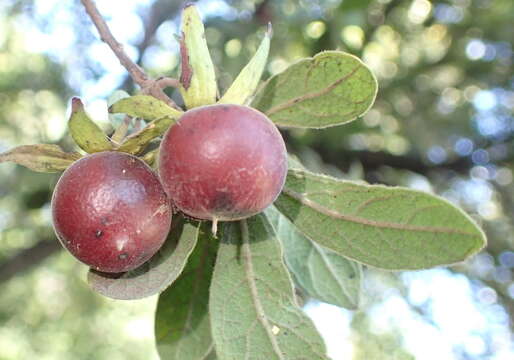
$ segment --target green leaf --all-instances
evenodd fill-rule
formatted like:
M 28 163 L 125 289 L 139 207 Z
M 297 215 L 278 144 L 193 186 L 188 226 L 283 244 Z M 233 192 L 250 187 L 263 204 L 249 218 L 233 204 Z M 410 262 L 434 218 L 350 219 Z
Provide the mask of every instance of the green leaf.
M 326 359 L 324 344 L 309 318 L 300 310 L 296 302 L 291 280 L 283 262 L 280 244 L 265 216 L 261 214 L 243 221 L 223 223 L 222 236 L 210 291 L 209 307 L 210 311 L 212 332 L 218 357 L 222 360 L 246 360 Z
M 379 268 L 392 270 L 421 269 L 461 262 L 481 250 L 486 245 L 486 238 L 482 231 L 468 215 L 442 198 L 415 190 L 389 187 L 344 181 L 296 169 L 289 171 L 285 186 L 275 205 L 284 215 L 288 217 L 303 234 L 318 244 L 356 261 Z
M 116 90 L 111 94 L 107 100 L 107 104 L 109 108 L 115 103 L 122 99 L 130 97 L 130 93 L 129 95 L 126 91 L 120 90 Z M 109 119 L 114 128 L 116 128 L 123 124 L 125 116 L 125 114 L 113 114 L 109 113 Z
M 147 95 L 136 95 L 129 97 L 120 99 L 109 107 L 109 113 L 122 113 L 130 116 L 144 119 L 150 121 L 154 121 L 166 117 L 177 119 L 184 113 L 171 107 L 162 101 L 155 98 L 155 97 Z
M 205 224 L 201 229 L 198 244 L 189 258 L 188 263 L 181 276 L 169 287 L 159 297 L 155 318 L 155 332 L 157 348 L 161 359 L 172 360 L 205 360 L 207 356 L 213 352 L 214 348 L 212 339 L 208 309 L 209 288 L 216 256 L 218 242 L 213 238 L 210 230 Z
M 71 116 L 68 125 L 71 135 L 74 140 L 79 147 L 88 153 L 98 152 L 112 150 L 114 147 L 106 135 L 98 125 L 92 121 L 85 111 L 83 104 L 80 99 L 76 97 L 72 99 L 72 105 Z
M 141 157 L 141 159 L 154 169 L 158 169 L 158 162 L 159 148 L 153 150 L 148 152 Z
M 26 167 L 37 172 L 47 172 L 47 173 L 63 171 L 75 161 L 82 157 L 80 154 L 75 152 L 69 153 L 64 152 L 59 146 L 51 144 L 39 144 L 37 145 L 28 145 L 20 146 L 6 152 L 0 154 L 0 163 L 7 162 L 12 162 Z
M 273 205 L 266 210 L 266 215 L 274 227 L 278 237 L 283 245 L 286 264 L 300 287 L 304 289 L 309 296 L 331 304 L 353 310 L 358 307 L 361 292 L 362 266 L 318 245 L 300 233 L 289 220 L 278 211 Z
M 376 79 L 368 67 L 355 56 L 340 51 L 326 51 L 318 54 L 312 58 L 304 59 L 289 67 L 285 71 L 270 78 L 264 87 L 260 91 L 251 105 L 264 113 L 279 126 L 302 128 L 323 128 L 343 124 L 351 121 L 364 114 L 372 105 L 375 99 L 378 87 Z
M 270 41 L 272 34 L 271 24 L 252 60 L 246 65 L 232 84 L 223 96 L 218 102 L 228 104 L 235 104 L 246 105 L 248 101 L 255 93 L 265 67 L 268 56 L 270 45 Z
M 157 119 L 151 122 L 144 128 L 138 132 L 126 137 L 122 143 L 117 150 L 133 154 L 140 154 L 147 146 L 152 140 L 164 134 L 168 128 L 176 122 L 177 118 L 167 116 L 162 118 Z
M 206 360 L 214 360 L 218 359 L 218 358 L 214 349 L 213 350 L 205 359 Z
M 172 108 L 163 102 L 151 96 L 143 95 L 138 95 L 122 99 L 111 106 L 108 110 L 112 113 L 122 112 L 130 116 L 152 120 L 148 125 L 138 132 L 126 137 L 117 150 L 133 154 L 140 154 L 152 140 L 164 134 L 169 127 L 176 122 L 183 113 L 182 112 Z
M 191 253 L 196 245 L 199 234 L 200 223 L 186 220 L 181 215 L 175 215 L 172 224 L 171 231 L 165 243 L 157 253 L 147 262 L 138 268 L 134 270 L 121 274 L 112 274 L 99 272 L 91 269 L 88 274 L 88 282 L 91 288 L 100 294 L 114 299 L 129 300 L 144 298 L 158 293 L 164 290 L 178 278 L 184 268 Z
M 204 28 L 203 24 L 196 8 L 192 3 L 188 3 L 185 7 L 182 13 L 182 34 L 180 42 L 181 63 L 180 90 L 185 104 L 188 109 L 199 106 L 212 104 L 216 102 L 217 92 L 217 87 L 214 66 L 207 45 Z

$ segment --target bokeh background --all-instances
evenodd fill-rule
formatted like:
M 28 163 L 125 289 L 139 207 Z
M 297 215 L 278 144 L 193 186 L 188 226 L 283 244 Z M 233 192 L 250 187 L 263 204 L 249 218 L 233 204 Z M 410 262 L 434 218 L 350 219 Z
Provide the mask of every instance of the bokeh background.
M 279 72 L 298 59 L 328 49 L 340 49 L 360 56 L 374 71 L 381 85 L 377 101 L 371 112 L 349 125 L 325 130 L 291 131 L 283 132 L 289 147 L 311 169 L 342 177 L 392 185 L 401 185 L 439 194 L 466 210 L 483 226 L 490 240 L 487 249 L 463 265 L 424 271 L 393 273 L 365 269 L 366 280 L 361 309 L 355 313 L 310 300 L 305 307 L 324 336 L 331 356 L 336 360 L 355 359 L 514 360 L 513 316 L 514 312 L 514 194 L 513 181 L 514 155 L 514 76 L 513 72 L 514 8 L 513 0 L 294 0 L 202 0 L 197 3 L 206 23 L 206 34 L 222 88 L 226 87 L 254 52 L 268 22 L 273 22 L 272 53 L 265 77 Z M 153 313 L 157 298 L 128 302 L 108 300 L 90 291 L 85 282 L 86 269 L 61 250 L 51 228 L 49 201 L 58 175 L 38 174 L 10 164 L 1 164 L 0 169 L 0 360 L 41 359 L 149 360 L 158 359 L 153 340 Z M 21 144 L 56 143 L 69 150 L 73 149 L 66 127 L 71 95 L 81 96 L 93 118 L 108 132 L 113 130 L 108 118 L 106 100 L 117 88 L 133 92 L 133 84 L 108 47 L 101 42 L 78 1 L 46 0 L 1 0 L 0 5 L 0 152 Z M 182 0 L 97 0 L 97 5 L 130 56 L 153 75 L 177 76 L 179 58 L 176 39 Z

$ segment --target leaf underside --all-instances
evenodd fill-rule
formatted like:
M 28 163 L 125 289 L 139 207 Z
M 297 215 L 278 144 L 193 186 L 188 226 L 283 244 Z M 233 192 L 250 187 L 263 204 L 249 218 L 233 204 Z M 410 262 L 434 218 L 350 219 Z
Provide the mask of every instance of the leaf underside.
M 354 310 L 358 308 L 361 291 L 362 269 L 361 265 L 318 245 L 299 232 L 290 221 L 271 205 L 266 211 L 266 215 L 272 224 L 284 249 L 284 257 L 286 264 L 293 275 L 297 283 L 309 296 L 330 304 Z
M 91 269 L 88 274 L 88 282 L 90 287 L 99 294 L 115 299 L 126 300 L 140 299 L 146 297 L 157 294 L 164 290 L 177 279 L 182 272 L 192 251 L 196 245 L 199 234 L 200 223 L 192 221 L 185 220 L 181 215 L 176 215 L 173 220 L 171 231 L 165 243 L 157 253 L 148 261 L 138 268 L 117 276 L 113 274 L 103 273 Z
M 356 261 L 379 268 L 393 270 L 420 269 L 460 262 L 481 250 L 486 244 L 485 235 L 472 219 L 462 211 L 442 198 L 415 190 L 364 184 L 340 180 L 296 169 L 289 171 L 284 189 L 274 205 L 305 235 L 320 245 Z
M 264 37 L 259 47 L 249 63 L 245 66 L 218 103 L 246 105 L 250 98 L 254 95 L 263 73 L 268 57 L 272 32 L 270 27 Z
M 187 109 L 215 103 L 217 95 L 217 86 L 214 66 L 206 43 L 204 26 L 196 8 L 193 4 L 187 4 L 182 13 L 181 37 L 180 44 L 181 62 L 180 91 Z
M 132 117 L 141 118 L 148 121 L 153 121 L 164 117 L 179 118 L 183 113 L 171 107 L 162 101 L 155 98 L 155 97 L 147 95 L 136 95 L 120 99 L 109 107 L 109 111 L 111 114 L 122 113 Z
M 138 132 L 130 135 L 124 140 L 117 150 L 123 152 L 125 152 L 136 155 L 142 153 L 147 147 L 150 142 L 155 139 L 164 134 L 170 126 L 174 124 L 177 118 L 173 118 L 168 116 L 161 118 L 157 119 L 151 122 L 144 128 Z
M 72 98 L 72 113 L 68 125 L 70 133 L 75 142 L 80 148 L 88 153 L 92 153 L 104 151 L 108 151 L 113 149 L 113 145 L 106 135 L 94 121 L 88 116 L 80 99 L 76 98 Z
M 123 90 L 116 90 L 109 96 L 107 100 L 107 104 L 109 108 L 114 104 L 120 100 L 126 98 L 130 97 L 130 94 Z M 109 119 L 112 125 L 115 129 L 119 127 L 123 122 L 124 120 L 125 114 L 117 114 L 109 113 Z
M 353 120 L 367 112 L 375 100 L 378 87 L 376 79 L 370 70 L 361 60 L 354 56 L 340 51 L 327 51 L 318 54 L 312 58 L 303 59 L 268 80 L 255 97 L 251 105 L 264 113 L 278 126 L 304 128 L 322 128 L 344 124 Z
M 208 309 L 209 288 L 216 256 L 217 242 L 212 236 L 209 227 L 204 224 L 201 228 L 197 246 L 189 258 L 188 264 L 178 279 L 160 295 L 155 316 L 155 332 L 157 348 L 161 359 L 172 360 L 204 360 L 213 357 L 214 347 L 212 339 Z
M 273 228 L 264 215 L 260 214 L 244 221 L 223 223 L 223 232 L 211 286 L 209 304 L 212 332 L 218 358 L 224 360 L 238 360 L 242 359 L 253 360 L 307 360 L 326 359 L 324 345 L 313 324 L 299 308 L 296 301 L 291 280 L 283 262 L 280 244 L 274 233 Z
M 75 152 L 69 153 L 64 152 L 58 145 L 50 144 L 39 144 L 35 145 L 26 145 L 20 146 L 3 153 L 0 153 L 0 163 L 5 162 L 12 162 L 26 167 L 33 171 L 50 173 L 63 171 L 75 161 L 81 158 L 80 154 Z
M 151 141 L 165 133 L 169 127 L 175 123 L 183 113 L 173 108 L 161 101 L 151 96 L 145 95 L 138 95 L 124 98 L 113 104 L 108 110 L 112 113 L 123 113 L 133 117 L 141 118 L 151 121 L 141 130 L 127 137 L 116 150 L 136 155 L 143 152 Z

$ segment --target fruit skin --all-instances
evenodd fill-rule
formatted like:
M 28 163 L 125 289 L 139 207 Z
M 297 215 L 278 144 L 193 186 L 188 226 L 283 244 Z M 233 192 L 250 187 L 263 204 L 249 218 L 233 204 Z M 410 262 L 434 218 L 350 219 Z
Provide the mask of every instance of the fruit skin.
M 62 245 L 74 255 L 77 259 L 99 271 L 117 273 L 128 271 L 141 265 L 159 250 L 166 238 L 170 228 L 172 210 L 168 199 L 156 174 L 143 161 L 129 154 L 107 151 L 89 155 L 73 163 L 63 174 L 55 187 L 52 199 L 52 217 L 55 231 Z
M 159 173 L 161 181 L 173 204 L 180 210 L 194 218 L 227 221 L 245 218 L 261 212 L 274 201 L 279 194 L 284 184 L 287 171 L 287 154 L 284 142 L 276 126 L 263 114 L 247 106 L 218 104 L 194 108 L 186 112 L 166 133 L 160 147 L 159 164 Z

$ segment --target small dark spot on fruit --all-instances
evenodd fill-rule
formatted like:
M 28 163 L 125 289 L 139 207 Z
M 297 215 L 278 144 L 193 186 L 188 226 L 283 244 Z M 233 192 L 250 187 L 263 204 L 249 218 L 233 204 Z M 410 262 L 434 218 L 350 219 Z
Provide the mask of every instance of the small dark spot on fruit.
M 234 204 L 231 197 L 229 193 L 223 192 L 217 192 L 213 200 L 212 205 L 214 211 L 221 211 L 219 212 L 233 210 Z
M 101 230 L 96 230 L 95 233 L 95 237 L 98 238 L 102 237 L 103 233 L 103 231 Z
M 102 225 L 107 225 L 109 221 L 109 218 L 107 217 L 102 217 L 101 220 L 100 219 Z
M 124 260 L 127 259 L 128 255 L 125 253 L 123 253 L 118 256 L 118 257 L 120 260 Z

